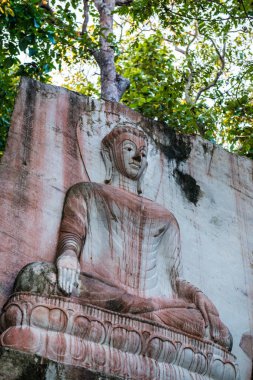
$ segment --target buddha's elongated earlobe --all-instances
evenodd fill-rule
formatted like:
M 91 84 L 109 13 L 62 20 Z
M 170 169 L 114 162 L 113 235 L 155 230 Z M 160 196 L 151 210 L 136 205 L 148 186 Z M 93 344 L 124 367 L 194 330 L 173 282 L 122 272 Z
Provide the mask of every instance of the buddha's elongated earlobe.
M 101 153 L 105 166 L 106 172 L 105 181 L 103 181 L 107 184 L 110 184 L 112 180 L 113 172 L 113 162 L 111 158 L 110 151 L 104 147 L 102 147 Z
M 146 165 L 137 181 L 137 192 L 138 194 L 142 194 L 143 191 L 142 190 L 144 179 L 145 174 L 148 166 L 148 163 L 146 163 Z

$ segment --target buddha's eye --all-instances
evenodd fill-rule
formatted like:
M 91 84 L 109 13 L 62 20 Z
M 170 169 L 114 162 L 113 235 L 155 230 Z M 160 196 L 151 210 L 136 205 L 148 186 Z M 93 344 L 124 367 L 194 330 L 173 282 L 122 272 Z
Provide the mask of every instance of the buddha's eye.
M 132 151 L 132 148 L 130 147 L 127 148 L 128 151 Z

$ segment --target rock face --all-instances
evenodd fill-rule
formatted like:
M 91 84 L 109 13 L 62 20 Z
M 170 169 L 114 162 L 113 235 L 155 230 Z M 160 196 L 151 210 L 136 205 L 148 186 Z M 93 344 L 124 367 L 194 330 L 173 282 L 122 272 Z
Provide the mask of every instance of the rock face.
M 234 352 L 238 358 L 242 380 L 251 380 L 251 362 L 238 345 L 242 334 L 252 330 L 252 242 L 252 162 L 230 154 L 199 138 L 176 135 L 172 132 L 119 104 L 95 101 L 66 90 L 23 79 L 14 112 L 7 149 L 1 164 L 1 239 L 0 247 L 3 266 L 0 273 L 1 285 L 1 305 L 10 296 L 15 278 L 22 267 L 34 261 L 55 262 L 57 241 L 62 231 L 60 225 L 65 194 L 71 186 L 84 181 L 101 184 L 108 175 L 101 159 L 100 141 L 117 125 L 128 125 L 142 129 L 149 138 L 148 168 L 141 186 L 145 197 L 173 213 L 179 225 L 181 233 L 183 277 L 201 289 L 217 306 L 222 320 L 229 328 L 234 338 Z M 131 378 L 142 379 L 166 379 L 172 372 L 179 380 L 183 375 L 195 379 L 237 379 L 239 375 L 234 357 L 223 348 L 202 337 L 191 337 L 188 332 L 156 327 L 155 323 L 124 316 L 93 307 L 80 310 L 65 297 L 60 301 L 56 295 L 40 299 L 24 293 L 11 297 L 2 316 L 2 344 L 26 351 L 23 341 L 29 342 L 29 352 L 69 364 L 74 364 L 125 378 L 129 372 L 121 363 L 132 369 Z M 79 313 L 80 322 L 95 323 L 92 312 L 98 317 L 97 324 L 107 322 L 98 341 L 96 328 L 86 334 L 79 346 L 73 345 L 71 335 L 80 338 L 80 331 L 90 330 L 68 321 L 70 317 Z M 117 369 L 107 369 L 112 360 L 118 363 Z M 48 349 L 44 347 L 50 339 L 51 354 L 47 356 Z M 55 332 L 48 337 L 46 333 L 48 329 Z M 96 352 L 101 363 L 95 364 Z M 41 314 L 46 325 L 41 327 Z M 160 266 L 162 279 L 164 267 Z M 108 325 L 112 326 L 113 332 L 107 329 Z M 38 347 L 31 350 L 32 343 Z M 129 292 L 129 283 L 124 289 Z M 129 333 L 135 336 L 128 340 Z M 85 360 L 85 350 L 89 352 Z

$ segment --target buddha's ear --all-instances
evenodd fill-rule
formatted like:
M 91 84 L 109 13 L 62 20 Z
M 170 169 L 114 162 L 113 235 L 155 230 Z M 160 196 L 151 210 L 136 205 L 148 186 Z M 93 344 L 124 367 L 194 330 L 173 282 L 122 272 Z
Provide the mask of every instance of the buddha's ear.
M 137 181 L 137 192 L 138 194 L 142 194 L 143 190 L 142 191 L 143 187 L 144 177 L 148 166 L 148 162 L 146 162 L 145 168 L 143 170 L 140 176 Z
M 113 163 L 109 149 L 102 147 L 101 154 L 105 165 L 106 173 L 105 179 L 104 182 L 108 184 L 111 183 L 112 179 L 113 171 Z

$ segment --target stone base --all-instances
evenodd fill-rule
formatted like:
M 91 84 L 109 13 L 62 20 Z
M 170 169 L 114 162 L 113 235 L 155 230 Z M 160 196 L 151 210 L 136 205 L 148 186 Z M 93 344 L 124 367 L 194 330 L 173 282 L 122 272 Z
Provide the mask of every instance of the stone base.
M 5 307 L 1 319 L 2 330 L 1 341 L 2 346 L 38 355 L 56 362 L 83 368 L 118 378 L 138 380 L 178 380 L 211 380 L 239 380 L 239 371 L 234 356 L 216 344 L 187 335 L 146 320 L 132 316 L 119 314 L 88 305 L 84 305 L 67 298 L 54 296 L 46 297 L 22 293 L 12 295 Z

